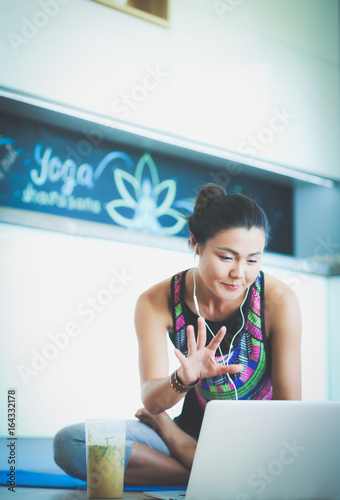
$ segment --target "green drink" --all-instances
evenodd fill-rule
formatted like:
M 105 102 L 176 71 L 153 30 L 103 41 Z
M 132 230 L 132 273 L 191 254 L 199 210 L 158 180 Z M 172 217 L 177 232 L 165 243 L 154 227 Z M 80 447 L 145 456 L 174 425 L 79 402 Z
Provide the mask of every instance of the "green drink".
M 96 445 L 91 445 L 87 447 L 87 463 L 88 485 L 88 498 L 95 499 L 123 498 L 125 450 L 125 445 L 110 445 L 106 446 Z
M 123 498 L 124 475 L 125 461 L 125 420 L 86 420 L 86 451 L 87 473 L 87 490 L 89 499 L 112 499 Z

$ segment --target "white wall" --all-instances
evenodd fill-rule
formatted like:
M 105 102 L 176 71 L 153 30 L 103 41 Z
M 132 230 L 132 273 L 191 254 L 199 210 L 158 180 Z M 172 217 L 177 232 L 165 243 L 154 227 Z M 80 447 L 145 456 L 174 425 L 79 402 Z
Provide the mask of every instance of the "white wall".
M 17 391 L 17 427 L 19 435 L 52 435 L 62 426 L 89 418 L 119 416 L 132 417 L 141 404 L 136 340 L 133 319 L 135 303 L 140 293 L 156 282 L 166 278 L 189 265 L 189 254 L 90 238 L 68 236 L 63 234 L 4 224 L 0 224 L 0 273 L 2 286 L 0 292 L 1 343 L 0 388 L 1 400 L 5 402 L 8 389 L 14 387 Z M 175 364 L 175 357 L 171 348 L 170 363 Z M 0 428 L 0 434 L 6 434 L 6 429 Z
M 340 286 L 340 276 L 334 276 L 329 279 L 327 299 L 329 313 L 328 318 L 327 329 L 329 333 L 327 347 L 329 355 L 328 372 L 329 394 L 329 399 L 340 401 L 340 388 L 339 384 L 340 378 L 340 366 L 339 362 L 340 356 L 340 346 L 339 323 L 339 308 Z
M 337 0 L 246 0 L 217 2 L 213 0 L 171 0 L 171 29 L 159 27 L 89 0 L 1 0 L 0 55 L 3 70 L 0 75 L 0 85 L 78 108 L 231 150 L 238 150 L 304 171 L 340 179 L 338 138 L 339 134 L 339 28 Z M 158 68 L 161 73 L 156 80 L 147 76 Z M 122 107 L 124 95 L 132 99 L 131 105 Z
M 136 342 L 133 319 L 135 303 L 139 294 L 154 283 L 192 265 L 192 254 L 91 238 L 69 236 L 59 233 L 0 223 L 0 273 L 1 277 L 0 298 L 1 336 L 0 393 L 2 404 L 6 401 L 7 389 L 17 389 L 17 431 L 19 435 L 52 435 L 63 426 L 89 418 L 118 417 L 133 418 L 136 409 L 141 405 Z M 327 282 L 325 278 L 264 266 L 264 270 L 286 281 L 297 293 L 301 303 L 304 324 L 303 337 L 303 399 L 321 400 L 327 398 L 327 363 L 326 320 L 328 313 L 325 300 Z M 178 363 L 170 346 L 170 370 L 176 369 Z M 179 411 L 178 406 L 169 413 L 175 416 Z M 6 429 L 0 427 L 0 434 L 6 434 Z

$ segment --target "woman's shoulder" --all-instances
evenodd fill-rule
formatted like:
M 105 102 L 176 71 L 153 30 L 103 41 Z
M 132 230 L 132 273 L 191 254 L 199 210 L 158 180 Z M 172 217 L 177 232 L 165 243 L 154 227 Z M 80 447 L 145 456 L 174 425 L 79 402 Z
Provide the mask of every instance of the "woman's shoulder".
M 269 339 L 280 339 L 280 341 L 290 338 L 300 339 L 301 335 L 301 312 L 298 298 L 294 290 L 280 280 L 268 274 L 265 274 L 265 294 L 264 307 L 266 326 L 266 334 Z
M 142 293 L 139 297 L 138 301 L 141 301 L 145 303 L 149 302 L 155 304 L 156 304 L 170 298 L 170 291 L 171 277 L 153 285 Z
M 293 289 L 277 278 L 266 273 L 264 275 L 264 307 L 266 318 L 267 332 L 269 336 L 271 330 L 280 324 L 284 325 L 288 317 L 300 315 L 300 308 L 297 296 Z
M 186 273 L 186 271 L 181 271 L 170 277 L 160 282 L 155 284 L 146 290 L 140 295 L 139 299 L 146 302 L 149 301 L 156 303 L 165 299 L 170 300 L 171 298 L 171 284 L 173 280 L 180 275 Z
M 172 277 L 170 277 L 152 286 L 143 292 L 139 297 L 136 304 L 135 317 L 137 323 L 140 322 L 149 324 L 153 322 L 157 323 L 158 330 L 162 325 L 167 329 L 172 328 L 171 296 L 171 283 Z
M 277 299 L 281 298 L 283 300 L 284 298 L 288 300 L 296 300 L 296 295 L 292 288 L 290 287 L 279 279 L 267 273 L 263 273 L 264 275 L 264 290 L 266 299 L 276 297 Z

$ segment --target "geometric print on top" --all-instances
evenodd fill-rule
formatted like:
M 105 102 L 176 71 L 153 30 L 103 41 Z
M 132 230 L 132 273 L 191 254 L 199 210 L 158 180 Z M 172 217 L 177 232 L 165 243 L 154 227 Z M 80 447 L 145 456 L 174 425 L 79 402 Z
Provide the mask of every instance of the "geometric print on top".
M 261 293 L 264 281 L 263 271 L 261 271 L 248 291 L 252 295 L 244 314 L 245 322 L 240 340 L 231 354 L 229 364 L 240 363 L 245 368 L 242 372 L 231 376 L 237 390 L 238 399 L 252 399 L 257 400 L 272 399 L 272 386 L 270 374 L 270 361 L 262 327 L 263 310 L 264 306 Z M 174 331 L 169 335 L 172 342 L 184 355 L 188 355 L 186 332 L 187 325 L 183 311 L 182 303 L 184 295 L 182 287 L 186 271 L 174 275 L 172 282 Z M 235 390 L 225 374 L 219 376 L 200 380 L 194 389 L 198 401 L 203 411 L 208 401 L 215 399 L 235 399 Z M 223 356 L 219 355 L 214 357 L 218 363 Z M 227 353 L 222 358 L 227 359 Z

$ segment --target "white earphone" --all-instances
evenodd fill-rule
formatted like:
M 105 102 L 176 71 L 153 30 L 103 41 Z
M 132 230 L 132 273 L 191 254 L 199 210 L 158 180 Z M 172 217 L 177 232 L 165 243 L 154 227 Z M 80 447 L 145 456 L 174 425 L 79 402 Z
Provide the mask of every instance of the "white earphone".
M 225 363 L 223 358 L 224 358 L 222 351 L 220 346 L 218 347 L 222 360 L 221 362 L 225 365 L 229 365 L 229 360 L 231 356 L 231 352 L 233 347 L 233 342 L 236 337 L 242 330 L 245 324 L 245 320 L 242 308 L 248 296 L 249 289 L 248 287 L 243 301 L 240 307 L 240 312 L 242 319 L 242 324 L 239 330 L 235 334 L 231 340 L 227 358 Z M 196 280 L 195 276 L 196 262 L 197 249 L 198 243 L 196 243 L 194 249 L 193 277 L 193 299 L 197 314 L 201 317 L 196 292 Z M 235 399 L 238 400 L 238 395 L 236 387 L 232 379 L 231 378 L 229 373 L 227 373 L 227 377 L 229 381 L 233 386 L 235 391 Z M 205 320 L 206 327 L 209 331 L 214 338 L 215 335 Z
M 197 316 L 201 316 L 200 312 L 199 311 L 199 307 L 197 298 L 196 293 L 196 286 L 195 271 L 196 265 L 195 267 L 196 261 L 196 257 L 197 253 L 196 251 L 198 244 L 197 242 L 194 249 L 194 254 L 193 273 L 193 284 L 194 282 L 193 291 L 193 299 L 197 314 L 199 315 Z

